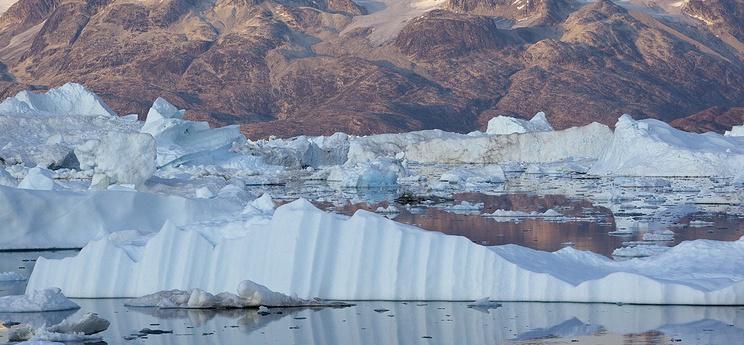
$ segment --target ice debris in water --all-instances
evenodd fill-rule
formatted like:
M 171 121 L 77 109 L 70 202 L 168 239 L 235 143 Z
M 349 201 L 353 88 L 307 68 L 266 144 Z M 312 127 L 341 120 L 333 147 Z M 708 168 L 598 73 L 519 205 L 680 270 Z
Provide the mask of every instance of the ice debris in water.
M 0 312 L 32 312 L 55 311 L 78 309 L 78 305 L 67 298 L 59 288 L 46 288 L 44 289 L 27 291 L 26 295 L 15 295 L 0 297 Z
M 97 313 L 86 313 L 77 318 L 70 317 L 55 325 L 49 327 L 43 326 L 37 329 L 25 324 L 16 325 L 11 328 L 8 334 L 9 340 L 14 341 L 47 342 L 76 342 L 99 341 L 103 337 L 95 335 L 108 329 L 110 322 L 102 318 Z
M 267 306 L 271 307 L 313 305 L 317 302 L 300 299 L 272 291 L 262 285 L 248 280 L 244 280 L 238 284 L 237 294 L 222 292 L 215 295 L 197 288 L 189 290 L 171 290 L 161 291 L 128 301 L 125 305 L 137 307 L 180 308 L 205 309 L 253 308 L 261 306 Z

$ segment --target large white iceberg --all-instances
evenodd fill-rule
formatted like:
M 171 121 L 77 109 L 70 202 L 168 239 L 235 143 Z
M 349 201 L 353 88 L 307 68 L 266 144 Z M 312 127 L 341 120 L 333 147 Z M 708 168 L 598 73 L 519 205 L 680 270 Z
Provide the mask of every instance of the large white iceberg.
M 129 255 L 126 249 L 105 238 L 90 242 L 77 256 L 57 260 L 39 259 L 29 280 L 28 290 L 59 285 L 68 295 L 78 297 L 134 297 L 171 289 L 198 288 L 211 293 L 226 291 L 248 279 L 259 283 L 274 291 L 303 298 L 315 297 L 348 300 L 473 300 L 488 296 L 493 300 L 522 301 L 609 302 L 651 304 L 744 304 L 744 271 L 738 263 L 744 260 L 744 240 L 725 242 L 703 240 L 684 242 L 664 253 L 648 258 L 616 262 L 600 255 L 567 248 L 552 253 L 538 251 L 514 245 L 485 247 L 458 236 L 450 236 L 397 223 L 370 212 L 359 211 L 351 218 L 320 211 L 306 201 L 300 200 L 278 207 L 269 223 L 245 224 L 241 236 L 210 240 L 198 231 L 183 231 L 169 225 L 143 243 L 138 255 Z
M 548 122 L 544 112 L 538 112 L 531 120 L 527 120 L 505 116 L 497 116 L 488 121 L 486 133 L 494 135 L 501 135 L 517 133 L 552 131 L 553 127 Z
M 612 132 L 607 126 L 595 123 L 584 126 L 557 131 L 518 133 L 504 135 L 446 136 L 422 141 L 409 145 L 405 152 L 405 158 L 409 160 L 424 163 L 471 164 L 486 164 L 508 162 L 546 163 L 574 159 L 596 159 L 602 155 L 612 140 Z
M 590 174 L 607 175 L 653 176 L 717 176 L 732 177 L 744 170 L 744 137 L 727 137 L 713 133 L 698 134 L 686 132 L 673 128 L 666 123 L 655 119 L 635 120 L 628 115 L 622 115 L 617 122 L 611 145 L 590 170 Z
M 51 89 L 44 93 L 35 93 L 28 91 L 21 91 L 13 97 L 7 99 L 0 103 L 0 114 L 7 115 L 36 115 L 47 116 L 70 115 L 93 116 L 117 116 L 97 95 L 89 91 L 82 85 L 75 83 L 67 83 L 62 86 Z
M 78 192 L 31 190 L 18 189 L 0 186 L 0 223 L 4 224 L 4 231 L 0 243 L 0 249 L 55 248 L 83 247 L 90 240 L 110 232 L 135 229 L 145 233 L 157 231 L 168 220 L 176 225 L 188 224 L 239 213 L 242 205 L 223 199 L 193 199 L 140 192 L 113 191 Z

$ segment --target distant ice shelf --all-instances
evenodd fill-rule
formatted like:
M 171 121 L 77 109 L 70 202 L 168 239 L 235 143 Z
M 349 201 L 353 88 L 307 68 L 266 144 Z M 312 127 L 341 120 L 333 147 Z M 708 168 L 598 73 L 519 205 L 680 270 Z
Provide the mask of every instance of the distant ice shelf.
M 279 207 L 267 221 L 216 223 L 213 229 L 202 227 L 182 230 L 169 223 L 153 237 L 123 243 L 107 237 L 92 241 L 77 256 L 56 260 L 39 258 L 28 284 L 29 291 L 53 286 L 60 287 L 66 295 L 76 297 L 137 297 L 163 290 L 197 288 L 213 293 L 233 290 L 242 280 L 251 280 L 277 292 L 309 299 L 314 297 L 345 300 L 475 300 L 485 297 L 500 301 L 598 302 L 651 304 L 744 305 L 744 270 L 739 263 L 744 259 L 744 240 L 725 242 L 702 240 L 684 242 L 656 256 L 617 262 L 597 254 L 566 248 L 553 253 L 538 251 L 514 245 L 484 247 L 459 236 L 450 236 L 397 223 L 374 213 L 361 211 L 350 217 L 323 212 L 303 199 Z M 231 235 L 225 237 L 215 236 L 217 232 Z

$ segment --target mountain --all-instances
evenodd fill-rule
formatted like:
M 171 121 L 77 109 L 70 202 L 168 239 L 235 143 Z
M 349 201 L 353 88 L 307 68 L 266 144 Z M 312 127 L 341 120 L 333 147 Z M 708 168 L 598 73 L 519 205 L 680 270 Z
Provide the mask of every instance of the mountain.
M 488 119 L 500 114 L 527 118 L 543 110 L 557 129 L 597 121 L 612 125 L 621 113 L 684 123 L 687 129 L 703 129 L 724 113 L 693 116 L 708 109 L 729 109 L 744 106 L 744 48 L 741 44 L 741 0 L 711 0 L 659 5 L 624 2 L 622 6 L 607 0 L 588 3 L 570 0 L 408 0 L 401 1 L 301 0 L 18 0 L 0 18 L 0 95 L 8 96 L 22 89 L 43 89 L 74 80 L 96 92 L 120 114 L 144 114 L 154 98 L 161 95 L 181 108 L 191 109 L 187 116 L 220 125 L 239 123 L 249 137 L 327 134 L 337 131 L 362 134 L 436 128 L 463 132 L 484 128 Z

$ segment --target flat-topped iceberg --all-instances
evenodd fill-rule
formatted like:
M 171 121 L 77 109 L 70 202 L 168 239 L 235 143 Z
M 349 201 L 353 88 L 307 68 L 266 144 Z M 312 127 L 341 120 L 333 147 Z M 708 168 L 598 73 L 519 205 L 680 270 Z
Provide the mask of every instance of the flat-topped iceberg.
M 152 237 L 139 242 L 140 249 L 125 248 L 108 238 L 91 241 L 77 256 L 57 260 L 39 259 L 29 280 L 28 291 L 57 285 L 72 297 L 135 297 L 171 289 L 197 288 L 212 293 L 230 290 L 244 280 L 251 280 L 279 293 L 307 298 L 315 297 L 346 300 L 473 300 L 485 297 L 502 301 L 547 301 L 663 304 L 744 305 L 744 271 L 738 263 L 744 260 L 744 240 L 725 242 L 701 240 L 686 242 L 654 257 L 617 262 L 600 255 L 568 248 L 555 252 L 542 252 L 514 245 L 485 247 L 458 236 L 450 236 L 397 223 L 374 213 L 359 211 L 351 218 L 321 211 L 305 200 L 301 199 L 277 208 L 268 223 L 242 223 L 242 234 L 237 237 L 234 227 L 229 238 L 206 238 L 199 229 L 184 230 L 168 225 Z
M 36 93 L 28 91 L 21 91 L 13 97 L 7 99 L 0 103 L 0 114 L 7 115 L 32 115 L 47 116 L 70 115 L 93 116 L 117 116 L 96 94 L 89 91 L 82 85 L 75 83 L 67 83 L 59 87 L 50 89 L 44 93 Z
M 607 126 L 595 123 L 580 127 L 575 127 L 559 131 L 533 132 L 502 135 L 444 136 L 414 143 L 406 147 L 405 158 L 412 161 L 424 163 L 470 164 L 486 164 L 506 162 L 546 163 L 574 159 L 596 159 L 603 155 L 613 136 L 612 132 Z
M 711 133 L 697 134 L 678 130 L 661 121 L 652 119 L 636 120 L 627 115 L 622 115 L 617 122 L 611 145 L 590 170 L 590 174 L 609 175 L 654 176 L 723 176 L 732 177 L 744 170 L 744 138 Z
M 501 135 L 517 133 L 553 131 L 553 127 L 548 122 L 544 112 L 538 112 L 532 119 L 527 120 L 505 116 L 497 116 L 488 121 L 486 133 L 494 135 Z

